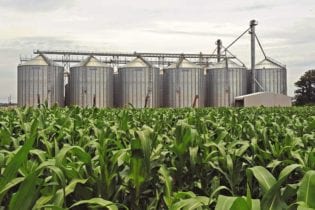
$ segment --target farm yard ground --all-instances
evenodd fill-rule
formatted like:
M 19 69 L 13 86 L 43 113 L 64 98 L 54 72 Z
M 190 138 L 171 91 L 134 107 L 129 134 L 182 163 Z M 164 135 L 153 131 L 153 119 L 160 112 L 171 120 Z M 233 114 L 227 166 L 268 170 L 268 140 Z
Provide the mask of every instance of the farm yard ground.
M 9 209 L 83 209 L 91 208 L 110 209 L 215 209 L 219 210 L 274 209 L 315 209 L 315 107 L 269 108 L 228 108 L 180 109 L 101 109 L 73 107 L 69 108 L 30 108 L 0 109 L 0 206 Z

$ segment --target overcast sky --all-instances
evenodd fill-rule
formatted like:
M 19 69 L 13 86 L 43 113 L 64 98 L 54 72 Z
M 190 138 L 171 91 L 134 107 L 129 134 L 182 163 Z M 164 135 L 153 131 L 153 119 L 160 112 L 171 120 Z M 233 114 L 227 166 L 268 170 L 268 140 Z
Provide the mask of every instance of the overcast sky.
M 215 48 L 215 42 L 219 37 L 226 46 L 248 28 L 250 19 L 258 19 L 257 34 L 264 47 L 267 55 L 285 64 L 288 69 L 288 94 L 292 96 L 294 91 L 294 82 L 307 70 L 315 67 L 315 0 L 193 0 L 106 0 L 102 1 L 98 0 L 0 0 L 0 101 L 7 101 L 9 94 L 16 102 L 17 88 L 17 66 L 19 62 L 20 55 L 31 55 L 34 49 L 86 50 L 105 51 L 122 51 L 126 52 L 143 51 L 150 52 L 211 53 Z M 238 42 L 231 49 L 245 64 L 249 64 L 250 52 L 248 34 Z M 258 61 L 263 58 L 257 48 Z

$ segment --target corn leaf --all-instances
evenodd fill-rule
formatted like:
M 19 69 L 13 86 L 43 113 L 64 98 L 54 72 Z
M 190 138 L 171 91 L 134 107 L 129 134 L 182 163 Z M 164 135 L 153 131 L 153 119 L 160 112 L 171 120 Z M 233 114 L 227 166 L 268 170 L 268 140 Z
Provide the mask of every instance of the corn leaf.
M 252 180 L 252 175 L 256 178 L 262 188 L 264 192 L 266 192 L 276 183 L 276 179 L 274 177 L 268 170 L 261 166 L 257 166 L 247 169 L 247 176 L 249 180 Z
M 26 177 L 26 178 L 20 186 L 16 194 L 15 193 L 10 201 L 9 208 L 9 210 L 18 210 L 16 209 L 23 210 L 27 210 L 31 209 L 31 208 L 35 202 L 35 200 L 37 197 L 38 192 L 36 188 L 36 175 L 37 174 L 33 173 Z
M 118 210 L 118 207 L 113 202 L 105 200 L 101 198 L 91 198 L 93 199 L 79 201 L 72 205 L 70 208 L 71 210 L 74 207 L 85 204 L 97 206 L 102 207 L 104 207 L 110 210 Z
M 12 179 L 9 183 L 8 183 L 0 190 L 0 194 L 4 193 L 5 192 L 11 188 L 17 185 L 23 181 L 24 181 L 25 178 L 23 177 L 20 177 Z
M 252 210 L 260 210 L 260 201 L 257 199 L 251 199 L 251 204 L 249 204 L 247 203 L 247 199 L 242 197 L 230 197 L 222 195 L 219 195 L 215 209 L 216 210 L 251 210 L 249 206 L 251 205 L 252 206 Z
M 38 121 L 34 120 L 31 125 L 31 129 L 28 131 L 30 132 L 25 141 L 25 143 L 14 156 L 6 167 L 3 173 L 3 175 L 0 179 L 0 189 L 3 189 L 11 180 L 15 178 L 16 175 L 18 170 L 24 161 L 26 161 L 29 152 L 32 148 L 37 134 L 37 127 Z M 1 198 L 1 193 L 0 196 Z
M 303 202 L 310 208 L 315 208 L 315 171 L 308 171 L 304 176 L 301 182 L 299 189 L 297 193 L 297 200 L 301 202 Z

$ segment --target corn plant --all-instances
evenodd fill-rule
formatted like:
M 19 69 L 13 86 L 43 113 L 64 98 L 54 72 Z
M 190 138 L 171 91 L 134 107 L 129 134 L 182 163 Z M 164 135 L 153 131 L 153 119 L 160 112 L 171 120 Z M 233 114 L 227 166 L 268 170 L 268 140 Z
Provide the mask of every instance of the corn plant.
M 0 209 L 60 209 L 64 210 L 75 209 L 174 209 L 259 210 L 280 209 L 315 209 L 314 199 L 315 179 L 315 109 L 311 107 L 273 108 L 255 108 L 149 109 L 104 109 L 71 107 L 67 108 L 47 107 L 43 105 L 38 108 L 21 108 L 0 110 Z

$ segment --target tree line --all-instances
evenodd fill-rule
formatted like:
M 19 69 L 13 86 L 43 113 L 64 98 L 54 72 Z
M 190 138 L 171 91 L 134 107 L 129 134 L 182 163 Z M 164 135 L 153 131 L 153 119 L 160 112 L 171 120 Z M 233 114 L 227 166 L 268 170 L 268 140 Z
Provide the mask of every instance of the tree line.
M 296 101 L 295 104 L 298 105 L 315 105 L 315 68 L 314 70 L 310 70 L 304 73 L 296 83 L 295 81 L 295 85 L 297 88 L 295 91 L 295 97 Z

